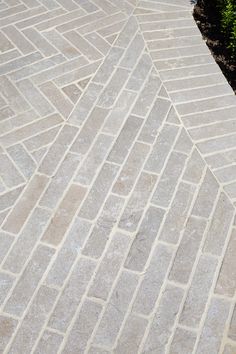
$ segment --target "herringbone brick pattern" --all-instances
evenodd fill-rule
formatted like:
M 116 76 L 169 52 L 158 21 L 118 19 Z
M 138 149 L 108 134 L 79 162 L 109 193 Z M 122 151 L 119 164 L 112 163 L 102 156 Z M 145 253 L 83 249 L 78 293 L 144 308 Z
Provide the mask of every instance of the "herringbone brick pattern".
M 107 353 L 122 354 L 236 354 L 236 225 L 235 220 L 236 186 L 236 99 L 210 54 L 191 16 L 191 6 L 187 0 L 3 0 L 0 4 L 0 289 L 0 353 L 33 354 L 103 354 Z

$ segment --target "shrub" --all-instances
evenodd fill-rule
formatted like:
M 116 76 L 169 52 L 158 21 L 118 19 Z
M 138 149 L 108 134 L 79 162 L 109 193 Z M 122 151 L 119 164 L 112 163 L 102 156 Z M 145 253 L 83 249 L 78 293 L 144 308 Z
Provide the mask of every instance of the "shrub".
M 218 0 L 216 1 L 217 5 L 219 14 L 219 18 L 221 29 L 224 35 L 227 47 L 230 49 L 232 56 L 236 57 L 236 0 Z

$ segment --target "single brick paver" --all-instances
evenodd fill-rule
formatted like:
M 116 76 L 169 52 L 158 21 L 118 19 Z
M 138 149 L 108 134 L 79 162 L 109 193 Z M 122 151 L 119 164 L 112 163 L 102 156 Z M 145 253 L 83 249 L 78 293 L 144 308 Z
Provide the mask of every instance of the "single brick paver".
M 236 354 L 236 218 L 236 100 L 234 94 L 206 46 L 191 14 L 191 0 L 1 0 L 0 5 L 0 354 Z

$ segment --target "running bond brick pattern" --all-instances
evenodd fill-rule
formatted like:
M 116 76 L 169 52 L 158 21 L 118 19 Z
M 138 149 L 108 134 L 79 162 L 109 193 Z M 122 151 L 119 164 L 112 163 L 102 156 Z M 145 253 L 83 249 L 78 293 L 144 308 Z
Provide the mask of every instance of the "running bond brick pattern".
M 190 0 L 0 0 L 0 353 L 21 354 L 168 354 L 236 354 L 236 225 L 235 218 L 236 196 L 236 98 L 210 54 L 192 18 Z

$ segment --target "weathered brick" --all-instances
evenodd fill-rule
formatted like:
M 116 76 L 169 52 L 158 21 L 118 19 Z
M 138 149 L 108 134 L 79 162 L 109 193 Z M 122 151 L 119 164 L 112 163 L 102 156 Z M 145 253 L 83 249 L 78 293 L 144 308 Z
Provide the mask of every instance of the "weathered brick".
M 129 116 L 124 125 L 109 155 L 108 156 L 107 160 L 113 162 L 120 164 L 122 164 L 124 161 L 130 150 L 130 148 L 137 135 L 140 128 L 143 122 L 143 120 L 142 119 L 132 115 L 130 116 Z
M 75 267 L 62 293 L 52 314 L 48 326 L 63 332 L 66 332 L 67 328 L 71 321 L 79 304 L 94 271 L 96 265 L 94 261 L 86 259 L 80 258 Z
M 29 154 L 28 154 L 26 150 L 21 144 L 19 144 L 9 147 L 7 151 L 8 153 L 14 161 L 25 178 L 29 179 L 33 174 L 36 168 L 36 164 Z
M 123 213 L 120 219 L 119 227 L 128 231 L 135 231 L 141 218 L 150 195 L 151 195 L 152 191 L 158 177 L 155 175 L 144 172 L 142 172 L 137 182 Z
M 211 301 L 210 308 L 209 308 L 202 332 L 197 348 L 196 352 L 197 354 L 218 353 L 220 348 L 221 339 L 227 319 L 229 311 L 229 303 L 222 299 L 213 298 Z M 209 332 L 211 334 L 209 337 Z
M 7 295 L 12 287 L 15 279 L 12 275 L 1 272 L 0 275 L 0 305 L 2 305 L 4 301 L 7 296 Z M 0 238 L 0 243 L 1 241 L 1 236 Z M 1 340 L 0 342 L 1 344 Z
M 59 200 L 65 191 L 75 172 L 80 162 L 80 159 L 78 155 L 72 154 L 69 151 L 65 157 L 58 169 L 53 178 L 50 182 L 39 203 L 41 206 L 45 206 L 52 209 L 55 208 Z
M 153 309 L 155 305 L 157 299 L 160 294 L 160 291 L 169 267 L 171 261 L 173 250 L 166 246 L 158 244 L 155 249 L 155 251 L 152 256 L 151 262 L 146 271 L 140 286 L 133 306 L 133 310 L 137 312 L 145 315 L 149 315 Z
M 81 204 L 84 198 L 86 191 L 83 187 L 72 184 L 69 188 L 66 194 L 57 209 L 51 221 L 43 235 L 42 240 L 46 242 L 55 246 L 59 245 L 63 238 L 73 218 Z
M 17 325 L 17 321 L 15 319 L 1 315 L 0 316 L 0 338 L 1 336 L 0 345 L 0 351 L 3 353 L 8 343 L 12 336 L 15 331 Z
M 157 98 L 151 111 L 149 114 L 147 119 L 139 136 L 139 140 L 149 143 L 153 143 L 154 139 L 155 139 L 159 129 L 167 114 L 170 107 L 170 103 L 167 99 Z
M 126 89 L 130 90 L 139 91 L 141 88 L 143 84 L 143 82 L 146 78 L 150 71 L 152 66 L 152 63 L 150 58 L 148 54 L 144 53 L 141 57 L 132 74 L 126 86 Z
M 183 295 L 183 290 L 179 288 L 171 286 L 167 286 L 164 291 L 161 298 L 159 305 L 156 312 L 144 346 L 144 353 L 149 353 L 153 352 L 160 353 L 164 353 L 167 344 L 169 340 L 173 330 L 173 326 L 177 315 L 179 310 Z
M 101 58 L 102 56 L 102 54 L 93 46 L 82 36 L 77 32 L 75 31 L 70 31 L 63 35 L 69 41 L 77 48 L 78 48 L 81 53 L 90 60 L 94 60 L 93 61 Z
M 206 306 L 213 280 L 214 272 L 215 274 L 217 264 L 217 260 L 211 257 L 205 256 L 201 256 L 198 264 L 186 299 L 184 305 L 180 318 L 180 323 L 184 325 L 194 327 L 198 327 Z
M 118 98 L 113 108 L 110 112 L 104 124 L 103 128 L 103 132 L 108 133 L 115 135 L 117 135 L 123 123 L 126 119 L 131 109 L 132 105 L 135 100 L 136 94 L 133 92 L 123 90 L 119 97 Z
M 39 86 L 40 89 L 44 94 L 50 102 L 51 104 L 55 106 L 57 110 L 61 113 L 64 118 L 67 119 L 71 112 L 73 107 L 73 105 L 62 93 L 56 86 L 55 84 L 51 82 L 47 82 Z
M 194 149 L 191 156 L 188 161 L 186 166 L 185 171 L 183 175 L 183 180 L 185 180 L 189 182 L 197 184 L 200 182 L 205 166 L 205 164 L 202 158 L 199 153 L 196 149 Z
M 216 293 L 231 297 L 233 297 L 235 293 L 236 285 L 236 273 L 235 260 L 236 238 L 236 233 L 235 229 L 233 229 L 229 243 L 227 249 L 225 253 L 224 258 L 218 278 L 215 291 Z
M 98 320 L 100 313 L 102 309 L 102 305 L 89 300 L 85 300 L 72 328 L 69 336 L 67 340 L 64 348 L 62 352 L 65 354 L 84 353 L 88 341 Z
M 186 155 L 174 151 L 172 152 L 165 168 L 158 182 L 157 187 L 154 193 L 152 198 L 152 202 L 157 205 L 164 207 L 168 207 L 170 203 L 180 176 L 183 170 L 186 158 Z
M 40 353 L 49 354 L 55 354 L 57 353 L 63 338 L 62 336 L 54 332 L 47 330 L 45 330 L 35 350 L 34 349 L 34 354 L 42 354 Z
M 25 225 L 18 237 L 6 259 L 3 265 L 3 268 L 12 272 L 13 273 L 20 273 L 30 254 L 33 248 L 39 239 L 42 234 L 44 229 L 45 229 L 50 217 L 50 213 L 46 210 L 40 209 L 41 208 L 36 208 Z M 34 235 L 34 237 L 31 236 Z
M 130 192 L 134 183 L 135 183 L 137 177 L 147 155 L 149 151 L 149 146 L 138 142 L 133 147 L 121 171 L 113 188 L 113 192 L 122 195 L 128 195 Z
M 187 215 L 193 198 L 195 189 L 194 186 L 189 185 L 182 182 L 179 186 L 165 221 L 160 235 L 160 239 L 170 243 L 176 244 L 178 241 L 181 233 L 184 229 L 185 223 L 187 219 Z
M 35 134 L 35 132 L 39 132 L 44 131 L 57 125 L 61 123 L 62 123 L 62 119 L 58 114 L 54 114 L 42 119 L 38 119 L 38 120 L 32 123 L 18 128 L 17 130 L 11 131 L 7 134 L 6 134 L 1 137 L 0 138 L 0 142 L 1 142 L 3 146 L 7 147 L 13 145 L 17 143 L 21 140 L 27 139 L 28 138 Z M 21 125 L 19 121 L 17 124 Z M 21 116 L 18 117 L 21 118 Z
M 130 249 L 125 263 L 125 267 L 131 269 L 138 271 L 142 271 L 146 263 L 152 248 L 154 242 L 158 234 L 159 228 L 165 213 L 162 209 L 160 209 L 153 207 L 149 207 L 140 226 L 134 239 Z
M 131 314 L 128 318 L 123 329 L 119 338 L 117 346 L 114 350 L 114 354 L 122 354 L 137 353 L 147 325 L 147 320 L 143 318 L 137 316 L 133 314 Z
M 114 226 L 117 221 L 123 206 L 124 202 L 125 201 L 121 198 L 113 195 L 109 196 L 95 225 L 84 247 L 82 253 L 93 258 L 98 258 L 101 256 L 106 244 L 109 239 L 111 233 Z
M 99 134 L 91 150 L 83 162 L 74 180 L 79 183 L 83 184 L 84 185 L 90 185 L 93 179 L 100 167 L 101 167 L 102 163 L 107 155 L 113 142 L 113 137 L 103 134 Z
M 177 328 L 172 341 L 169 352 L 171 354 L 188 354 L 193 352 L 194 347 L 196 340 L 196 334 L 187 330 L 181 328 Z
M 108 81 L 114 70 L 115 66 L 116 65 L 117 65 L 123 52 L 124 51 L 120 48 L 116 47 L 112 47 L 110 51 L 106 57 L 104 61 L 99 68 L 93 79 L 93 82 L 104 84 Z
M 90 219 L 94 219 L 97 215 L 102 204 L 114 180 L 118 170 L 118 167 L 114 165 L 106 163 L 103 167 L 95 181 L 85 201 L 79 214 L 82 217 Z
M 217 182 L 211 172 L 207 169 L 204 179 L 200 187 L 193 209 L 192 214 L 198 216 L 207 218 L 210 216 L 217 194 L 219 187 Z
M 46 322 L 48 315 L 52 308 L 57 295 L 57 290 L 41 286 L 37 294 L 29 308 L 18 330 L 11 346 L 9 350 L 12 354 L 15 353 L 15 354 L 20 352 L 29 353 L 33 346 L 43 326 Z
M 178 132 L 178 127 L 173 126 L 169 125 L 164 125 L 163 129 L 161 130 L 153 147 L 149 157 L 145 165 L 145 169 L 156 173 L 160 173 L 163 167 L 168 155 L 170 152 L 175 140 L 176 136 Z
M 89 291 L 89 296 L 100 298 L 106 300 L 109 294 L 110 289 L 125 258 L 127 251 L 127 249 L 130 243 L 130 239 L 128 235 L 123 234 L 119 232 L 113 234 L 110 245 L 109 246 L 105 253 L 95 277 Z
M 91 227 L 90 223 L 77 217 L 68 233 L 64 242 L 48 274 L 46 279 L 46 283 L 50 285 L 54 285 L 60 287 L 62 286 L 71 268 L 77 257 L 80 253 L 84 242 L 89 233 Z
M 121 68 L 117 68 L 114 73 L 111 79 L 101 94 L 97 104 L 101 107 L 106 108 L 111 108 L 113 105 L 123 86 L 127 80 L 128 79 L 129 71 L 125 69 Z
M 206 221 L 202 219 L 197 218 L 190 216 L 187 222 L 184 233 L 177 251 L 170 273 L 169 278 L 172 280 L 182 283 L 187 283 L 193 267 L 199 248 L 201 241 L 203 237 L 206 226 Z
M 38 284 L 45 272 L 52 257 L 54 253 L 52 249 L 42 245 L 39 245 L 34 252 L 32 257 L 26 267 L 23 274 L 15 286 L 13 291 L 4 308 L 4 311 L 14 315 L 21 316 L 26 308 L 35 291 Z
M 233 340 L 235 340 L 236 338 L 236 307 L 235 305 L 232 316 L 230 323 L 230 325 L 228 333 L 228 337 L 232 339 Z
M 148 79 L 140 93 L 138 98 L 134 106 L 132 113 L 143 117 L 146 116 L 146 115 L 154 100 L 158 91 L 159 91 L 161 84 L 160 78 L 156 75 L 156 73 L 153 69 L 148 77 Z
M 99 107 L 95 107 L 92 111 L 85 123 L 78 136 L 73 144 L 70 151 L 80 154 L 80 155 L 84 155 L 88 150 L 92 144 L 96 135 L 100 129 L 108 113 L 108 111 L 104 109 Z
M 101 92 L 104 86 L 91 82 L 88 87 L 84 93 L 80 98 L 75 108 L 71 114 L 69 118 L 69 123 L 75 124 L 76 125 L 80 125 L 85 121 L 88 116 L 90 112 L 92 107 L 94 107 L 94 104 Z
M 45 156 L 39 167 L 39 172 L 49 175 L 52 175 L 55 171 L 64 154 L 70 146 L 78 131 L 78 129 L 74 127 L 67 125 L 65 125 L 62 129 L 54 142 Z
M 234 209 L 229 200 L 227 196 L 223 193 L 221 193 L 214 212 L 208 232 L 206 238 L 204 246 L 204 251 L 217 255 L 221 255 L 224 247 L 226 236 L 228 233 L 229 228 L 234 215 Z
M 4 193 L 0 195 L 0 211 L 1 211 L 10 207 L 14 204 L 24 188 L 24 186 L 22 186 L 15 188 L 8 192 Z
M 0 175 L 7 187 L 11 188 L 20 184 L 24 183 L 25 181 L 21 174 L 19 172 L 14 165 L 7 155 L 8 154 L 0 154 Z
M 35 175 L 25 189 L 21 197 L 10 213 L 8 217 L 3 226 L 4 230 L 15 233 L 19 232 L 31 211 L 37 202 L 45 188 L 48 181 L 47 177 L 40 175 Z
M 138 276 L 129 272 L 123 271 L 120 276 L 116 285 L 113 291 L 110 299 L 96 331 L 95 336 L 92 342 L 93 345 L 104 346 L 111 349 L 114 345 L 120 328 L 136 287 L 138 282 Z
M 30 80 L 26 79 L 25 79 L 16 83 L 16 85 L 20 91 L 27 99 L 35 109 L 42 117 L 46 115 L 52 114 L 55 110 L 50 103 L 40 92 L 36 86 L 32 84 Z

